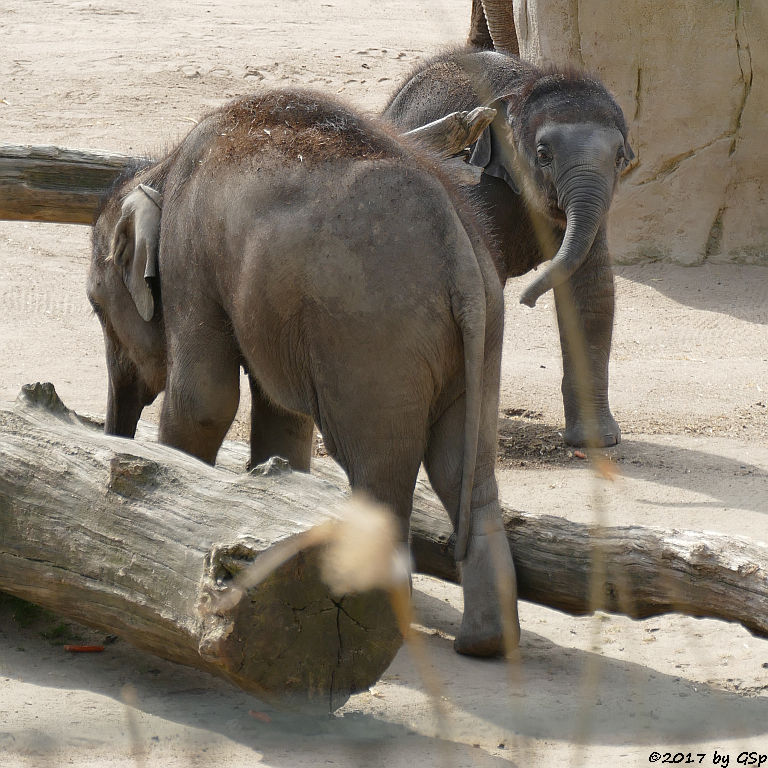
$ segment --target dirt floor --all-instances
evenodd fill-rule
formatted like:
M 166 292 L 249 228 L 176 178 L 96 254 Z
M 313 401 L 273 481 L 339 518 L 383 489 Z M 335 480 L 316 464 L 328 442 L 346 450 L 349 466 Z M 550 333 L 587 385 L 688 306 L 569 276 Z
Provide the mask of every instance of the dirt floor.
M 323 722 L 293 719 L 216 679 L 134 650 L 118 639 L 101 655 L 70 656 L 60 646 L 69 639 L 104 637 L 8 599 L 0 600 L 0 766 L 235 766 L 260 764 L 277 768 L 337 766 L 647 765 L 654 751 L 672 761 L 727 765 L 748 760 L 742 753 L 768 754 L 768 641 L 726 623 L 671 615 L 639 622 L 612 616 L 576 618 L 523 602 L 522 665 L 459 658 L 450 647 L 462 606 L 457 587 L 416 576 L 414 594 L 422 634 L 441 683 L 439 718 L 406 648 L 378 684 Z M 679 267 L 649 264 L 617 268 L 618 307 L 610 396 L 625 439 L 610 454 L 621 474 L 613 483 L 596 479 L 587 464 L 561 445 L 560 361 L 551 295 L 531 310 L 516 302 L 526 277 L 508 284 L 499 474 L 503 498 L 512 507 L 583 521 L 712 530 L 768 541 L 768 268 L 740 266 Z M 360 2 L 155 0 L 146 4 L 109 0 L 3 0 L 0 11 L 0 143 L 47 144 L 156 154 L 184 134 L 203 111 L 256 86 L 307 85 L 343 97 L 366 110 L 379 109 L 398 79 L 423 56 L 464 38 L 470 0 Z M 82 412 L 103 413 L 107 396 L 101 333 L 84 295 L 90 231 L 84 227 L 0 222 L 0 402 L 11 401 L 23 383 L 50 379 L 68 405 Z

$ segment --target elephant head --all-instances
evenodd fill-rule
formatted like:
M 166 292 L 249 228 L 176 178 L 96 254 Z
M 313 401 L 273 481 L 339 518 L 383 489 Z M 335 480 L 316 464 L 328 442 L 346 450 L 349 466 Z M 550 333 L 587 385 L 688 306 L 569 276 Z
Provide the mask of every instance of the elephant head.
M 165 387 L 166 369 L 166 350 L 157 279 L 157 258 L 162 196 L 151 187 L 131 181 L 120 192 L 109 197 L 99 215 L 93 230 L 92 254 L 87 287 L 88 298 L 102 326 L 105 342 L 109 383 L 105 432 L 119 436 L 133 437 L 142 409 L 153 401 Z
M 547 269 L 522 294 L 520 302 L 532 307 L 543 293 L 565 282 L 585 261 L 598 233 L 603 226 L 621 172 L 634 155 L 627 139 L 627 131 L 622 111 L 601 83 L 581 74 L 533 70 L 508 94 L 490 105 L 497 109 L 497 118 L 474 145 L 470 162 L 483 168 L 485 173 L 503 180 L 516 191 L 522 190 L 528 208 L 546 218 L 562 234 L 562 243 Z

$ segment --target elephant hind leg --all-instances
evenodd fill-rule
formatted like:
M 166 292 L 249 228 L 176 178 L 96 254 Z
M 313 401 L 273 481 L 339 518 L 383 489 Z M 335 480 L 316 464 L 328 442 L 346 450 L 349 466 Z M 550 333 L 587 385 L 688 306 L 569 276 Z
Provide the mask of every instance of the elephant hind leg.
M 310 416 L 286 410 L 275 404 L 269 399 L 255 378 L 249 374 L 249 381 L 251 393 L 251 425 L 249 470 L 273 456 L 280 456 L 287 459 L 293 469 L 298 471 L 309 472 L 312 449 L 312 442 L 314 426 Z
M 510 550 L 503 526 L 494 469 L 495 461 L 495 431 L 481 431 L 473 487 L 469 545 L 466 559 L 460 564 L 462 587 L 464 595 L 464 616 L 454 646 L 458 653 L 476 656 L 500 656 L 519 643 L 519 622 L 517 611 L 515 572 Z M 433 488 L 448 512 L 456 530 L 458 519 L 462 472 L 465 411 L 465 396 L 461 395 L 431 427 L 425 459 L 425 466 Z
M 199 339 L 191 339 L 186 343 L 176 341 L 169 359 L 167 386 L 160 417 L 160 441 L 213 464 L 222 442 L 235 416 L 239 401 L 239 384 L 240 354 L 234 341 L 225 333 L 207 330 L 205 350 L 201 350 Z
M 318 425 L 330 454 L 344 470 L 353 489 L 364 491 L 376 500 L 388 506 L 397 519 L 403 542 L 408 540 L 414 488 L 426 446 L 426 429 L 422 426 L 428 422 L 428 406 L 417 404 L 405 407 L 400 403 L 378 403 L 372 409 L 369 403 L 357 402 L 350 397 L 345 402 L 344 410 L 324 407 L 321 400 L 319 407 Z
M 388 442 L 383 444 L 376 441 L 361 443 L 355 453 L 341 460 L 339 455 L 346 453 L 343 448 L 337 452 L 337 459 L 347 473 L 352 489 L 364 491 L 377 501 L 386 505 L 394 515 L 400 530 L 400 537 L 403 542 L 408 541 L 414 489 L 424 451 L 424 442 L 405 439 L 393 444 Z

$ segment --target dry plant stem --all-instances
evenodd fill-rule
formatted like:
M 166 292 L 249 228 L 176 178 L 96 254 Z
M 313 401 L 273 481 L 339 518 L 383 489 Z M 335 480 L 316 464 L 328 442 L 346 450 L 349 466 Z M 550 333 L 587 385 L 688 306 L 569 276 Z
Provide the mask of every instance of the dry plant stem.
M 588 586 L 588 604 L 591 613 L 606 609 L 607 564 L 606 553 L 601 545 L 600 534 L 605 526 L 605 512 L 599 486 L 599 476 L 610 479 L 609 468 L 596 453 L 599 444 L 593 385 L 586 340 L 570 284 L 567 280 L 555 290 L 561 332 L 564 337 L 565 347 L 573 369 L 576 399 L 581 422 L 585 427 L 587 455 L 595 468 L 593 501 L 594 519 L 590 539 L 592 543 L 590 554 L 591 558 Z M 600 680 L 599 656 L 596 652 L 590 656 L 584 668 L 580 687 L 585 701 L 592 701 L 596 697 Z M 580 709 L 576 723 L 577 745 L 574 764 L 581 765 L 587 757 L 582 745 L 587 743 L 594 711 L 592 707 L 587 706 Z M 549 254 L 553 253 L 552 235 L 540 220 L 536 229 L 542 253 Z M 594 651 L 599 651 L 600 620 L 595 616 L 592 627 Z M 616 602 L 620 611 L 624 606 L 620 597 Z
M 138 721 L 135 710 L 138 706 L 138 696 L 135 687 L 129 683 L 124 685 L 121 691 L 121 696 L 124 706 L 127 723 L 132 746 L 132 757 L 134 758 L 137 768 L 144 768 L 146 764 L 146 750 L 142 743 Z
M 108 437 L 84 424 L 58 400 L 51 385 L 28 387 L 13 410 L 0 410 L 0 589 L 51 609 L 64 616 L 121 636 L 136 646 L 169 659 L 213 672 L 262 697 L 325 711 L 339 707 L 352 693 L 372 686 L 392 660 L 403 641 L 384 589 L 336 598 L 320 578 L 320 547 L 307 547 L 293 553 L 242 600 L 226 600 L 238 574 L 263 555 L 331 520 L 346 497 L 336 487 L 305 474 L 286 472 L 251 477 L 214 468 L 164 446 Z
M 390 590 L 390 600 L 401 631 L 433 707 L 438 724 L 438 732 L 440 739 L 442 758 L 440 765 L 450 766 L 453 762 L 447 747 L 447 740 L 450 734 L 448 726 L 448 715 L 443 702 L 443 688 L 439 677 L 434 674 L 427 649 L 420 634 L 413 629 L 414 616 L 409 583 L 402 583 Z

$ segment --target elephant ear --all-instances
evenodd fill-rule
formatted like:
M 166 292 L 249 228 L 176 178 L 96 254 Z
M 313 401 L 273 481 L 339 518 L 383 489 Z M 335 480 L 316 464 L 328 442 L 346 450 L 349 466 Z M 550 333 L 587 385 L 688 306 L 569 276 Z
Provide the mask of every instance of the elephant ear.
M 629 142 L 629 138 L 627 137 L 624 144 L 624 152 L 627 164 L 631 164 L 635 159 L 635 154 Z
M 521 194 L 515 180 L 512 165 L 512 155 L 513 149 L 503 137 L 510 134 L 510 129 L 505 119 L 506 111 L 504 104 L 498 101 L 493 103 L 491 107 L 497 110 L 497 115 L 492 122 L 483 132 L 471 148 L 469 163 L 482 168 L 485 174 L 500 179 L 506 183 L 515 194 Z
M 142 319 L 149 322 L 155 314 L 155 301 L 150 281 L 158 275 L 158 250 L 163 198 L 160 192 L 140 183 L 132 192 L 127 195 L 122 204 L 121 215 L 114 229 L 111 252 L 111 257 L 116 267 L 120 271 L 124 282 Z

